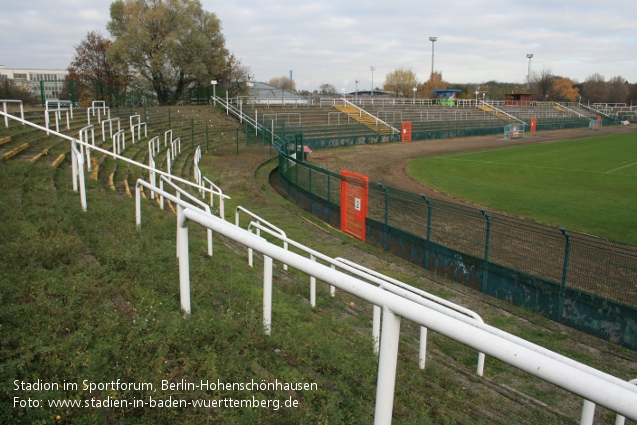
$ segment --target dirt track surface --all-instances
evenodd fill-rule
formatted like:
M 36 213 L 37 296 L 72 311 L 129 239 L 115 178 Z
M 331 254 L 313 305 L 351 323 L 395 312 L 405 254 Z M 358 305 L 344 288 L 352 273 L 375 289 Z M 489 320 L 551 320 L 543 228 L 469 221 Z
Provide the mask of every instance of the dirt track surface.
M 405 169 L 408 163 L 419 157 L 444 155 L 454 153 L 495 149 L 505 147 L 598 136 L 618 133 L 635 132 L 637 144 L 637 125 L 632 124 L 628 126 L 618 126 L 606 127 L 600 132 L 592 132 L 584 128 L 526 133 L 526 138 L 506 140 L 499 135 L 494 135 L 446 139 L 438 139 L 400 143 L 354 146 L 325 150 L 318 150 L 309 156 L 309 162 L 337 173 L 343 169 L 369 176 L 371 182 L 380 182 L 388 186 L 415 193 L 421 193 L 441 199 L 469 205 L 469 203 L 437 191 L 422 184 L 408 176 Z

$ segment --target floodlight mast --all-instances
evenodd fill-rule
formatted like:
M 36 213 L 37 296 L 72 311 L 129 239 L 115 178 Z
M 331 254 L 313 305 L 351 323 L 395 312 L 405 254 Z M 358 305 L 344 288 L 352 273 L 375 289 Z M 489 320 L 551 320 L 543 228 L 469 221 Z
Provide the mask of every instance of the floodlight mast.
M 429 37 L 429 41 L 433 42 L 432 43 L 432 63 L 431 70 L 430 79 L 433 79 L 434 67 L 434 44 L 437 40 L 437 37 Z
M 371 66 L 370 69 L 372 73 L 372 86 L 371 95 L 373 98 L 374 92 L 373 75 L 373 74 L 376 68 L 373 66 Z
M 531 59 L 533 58 L 533 54 L 528 54 L 525 56 L 529 59 L 528 64 L 527 83 L 527 89 L 530 90 L 531 69 Z

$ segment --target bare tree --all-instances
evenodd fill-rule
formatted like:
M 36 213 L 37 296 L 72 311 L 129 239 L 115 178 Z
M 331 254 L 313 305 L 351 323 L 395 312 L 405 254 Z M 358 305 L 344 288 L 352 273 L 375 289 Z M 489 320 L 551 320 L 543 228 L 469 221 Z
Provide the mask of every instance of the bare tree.
M 276 77 L 269 80 L 268 84 L 283 90 L 294 92 L 296 89 L 295 82 L 287 76 L 281 77 Z
M 226 67 L 220 78 L 221 85 L 228 93 L 231 98 L 242 94 L 246 94 L 248 90 L 247 83 L 249 81 L 250 71 L 250 67 L 242 64 L 240 60 L 233 54 L 229 54 Z
M 541 101 L 546 100 L 553 99 L 553 91 L 554 83 L 557 77 L 553 74 L 551 68 L 544 68 L 538 73 L 533 73 L 532 78 L 533 87 L 534 93 L 534 98 Z
M 337 90 L 335 86 L 331 84 L 323 83 L 319 88 L 319 94 L 330 95 L 337 94 Z
M 627 81 L 621 76 L 617 76 L 610 79 L 607 84 L 608 86 L 608 95 L 607 102 L 612 103 L 624 103 L 627 96 L 629 92 L 629 85 Z
M 602 103 L 607 101 L 608 97 L 608 85 L 606 84 L 604 76 L 598 73 L 595 73 L 590 76 L 586 78 L 585 82 L 583 83 L 581 92 L 584 101 L 591 103 Z

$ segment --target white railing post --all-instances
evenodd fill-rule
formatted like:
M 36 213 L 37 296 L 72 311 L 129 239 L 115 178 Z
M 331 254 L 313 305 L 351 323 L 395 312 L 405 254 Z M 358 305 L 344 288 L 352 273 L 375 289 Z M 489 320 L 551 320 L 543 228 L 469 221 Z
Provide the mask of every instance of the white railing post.
M 584 400 L 581 418 L 580 425 L 593 425 L 594 421 L 594 416 L 596 405 L 588 400 Z
M 427 337 L 428 329 L 425 327 L 420 327 L 420 335 L 419 358 L 419 369 L 425 369 L 426 359 Z
M 183 212 L 183 210 L 178 223 L 178 234 L 177 243 L 179 255 L 179 269 L 180 291 L 180 296 L 181 308 L 185 313 L 185 317 L 188 317 L 191 313 L 190 290 L 189 259 L 188 236 L 188 227 L 185 226 Z
M 380 348 L 380 343 L 381 321 L 381 307 L 374 304 L 373 311 L 372 331 L 373 345 L 373 350 L 374 354 L 378 355 Z
M 263 317 L 264 335 L 271 335 L 272 311 L 272 292 L 273 270 L 273 261 L 271 257 L 264 255 L 264 269 L 263 292 L 264 290 L 263 299 Z
M 392 421 L 394 395 L 400 330 L 401 317 L 392 312 L 389 308 L 383 306 L 382 339 L 381 337 L 378 373 L 376 396 L 376 401 L 374 423 L 376 425 L 390 425 Z
M 317 278 L 312 275 L 310 277 L 310 304 L 313 309 L 316 305 L 316 279 Z M 313 255 L 311 255 L 310 258 L 312 261 L 316 261 L 316 257 Z
M 137 228 L 141 228 L 141 187 L 138 183 L 135 188 L 136 198 L 135 203 L 136 201 L 136 226 Z M 152 190 L 151 193 L 153 193 Z

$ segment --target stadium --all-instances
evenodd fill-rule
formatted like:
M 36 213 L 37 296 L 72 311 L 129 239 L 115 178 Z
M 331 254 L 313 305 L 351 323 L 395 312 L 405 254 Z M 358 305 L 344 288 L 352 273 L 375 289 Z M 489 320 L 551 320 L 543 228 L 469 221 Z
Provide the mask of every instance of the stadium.
M 44 108 L 23 109 L 20 103 L 2 99 L 5 123 L 0 133 L 3 192 L 3 329 L 13 329 L 4 345 L 6 375 L 28 382 L 110 381 L 196 383 L 203 379 L 232 383 L 259 382 L 306 383 L 314 391 L 213 392 L 199 388 L 182 394 L 157 394 L 188 408 L 145 411 L 146 392 L 98 393 L 97 398 L 117 397 L 130 410 L 104 409 L 88 413 L 62 407 L 27 411 L 26 421 L 58 419 L 73 423 L 90 418 L 107 423 L 131 420 L 168 423 L 178 413 L 188 422 L 264 423 L 480 423 L 607 423 L 621 416 L 637 421 L 635 386 L 628 383 L 637 373 L 637 288 L 637 251 L 632 221 L 609 221 L 616 234 L 597 233 L 578 222 L 517 209 L 458 189 L 492 171 L 460 164 L 469 177 L 454 187 L 436 186 L 435 164 L 416 161 L 459 161 L 456 155 L 481 154 L 472 164 L 540 162 L 564 154 L 555 146 L 592 150 L 592 158 L 574 158 L 561 172 L 585 169 L 618 178 L 610 181 L 625 197 L 617 210 L 630 209 L 635 201 L 623 185 L 634 185 L 634 126 L 620 123 L 634 120 L 635 107 L 573 103 L 420 99 L 357 97 L 289 98 L 272 91 L 272 97 L 193 97 L 189 103 L 174 107 L 110 106 L 95 100 L 88 109 L 48 100 Z M 226 398 L 259 400 L 282 408 L 205 410 L 191 407 Z M 81 391 L 61 385 L 62 390 L 38 395 L 40 402 L 83 397 Z M 494 176 L 488 187 L 513 180 L 506 173 Z M 16 410 L 3 407 L 2 415 L 15 420 Z M 417 176 L 418 169 L 433 170 L 429 176 Z M 436 172 L 449 177 L 448 165 Z M 18 393 L 19 402 L 34 394 Z

